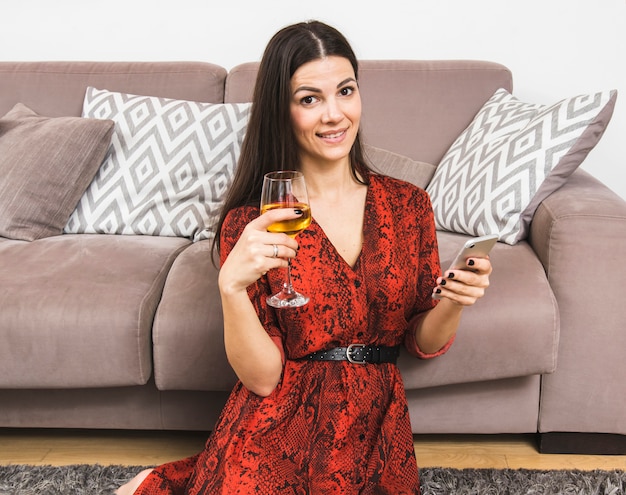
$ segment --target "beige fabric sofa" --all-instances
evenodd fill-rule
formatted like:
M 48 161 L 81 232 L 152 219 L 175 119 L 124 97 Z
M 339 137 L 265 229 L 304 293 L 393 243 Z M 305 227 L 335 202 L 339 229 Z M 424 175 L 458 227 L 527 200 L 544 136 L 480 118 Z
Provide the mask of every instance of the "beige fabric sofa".
M 210 241 L 193 242 L 184 238 L 123 235 L 67 234 L 31 241 L 0 238 L 0 427 L 40 427 L 211 430 L 235 378 L 224 356 L 220 302 L 210 255 Z M 626 452 L 626 362 L 623 358 L 626 347 L 623 259 L 626 249 L 626 202 L 581 169 L 539 206 L 532 223 L 529 239 L 514 246 L 498 243 L 493 252 L 492 286 L 480 304 L 466 310 L 455 344 L 444 357 L 424 362 L 402 354 L 399 365 L 405 379 L 414 433 L 541 433 L 541 450 Z M 388 61 L 362 61 L 360 80 L 364 108 L 363 135 L 367 144 L 434 165 L 497 88 L 513 89 L 512 73 L 501 64 L 479 61 Z M 0 116 L 20 102 L 45 116 L 79 116 L 87 85 L 114 91 L 215 103 L 250 101 L 257 63 L 242 64 L 229 71 L 205 62 L 0 62 Z M 439 232 L 441 263 L 450 261 L 465 235 Z

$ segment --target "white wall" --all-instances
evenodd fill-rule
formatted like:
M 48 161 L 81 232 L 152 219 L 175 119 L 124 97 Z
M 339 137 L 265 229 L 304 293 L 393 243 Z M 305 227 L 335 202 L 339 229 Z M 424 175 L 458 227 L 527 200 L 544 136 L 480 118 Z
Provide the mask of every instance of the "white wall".
M 267 41 L 276 30 L 289 23 L 312 18 L 323 20 L 340 29 L 351 42 L 360 59 L 482 59 L 500 62 L 513 70 L 516 96 L 523 100 L 546 104 L 581 93 L 614 88 L 620 91 L 613 119 L 600 143 L 591 153 L 582 166 L 626 199 L 626 39 L 626 0 L 521 0 L 515 1 L 481 0 L 384 0 L 377 3 L 329 0 L 303 1 L 291 0 L 126 0 L 1 0 L 0 5 L 0 60 L 197 60 L 213 62 L 228 68 L 246 61 L 258 60 Z

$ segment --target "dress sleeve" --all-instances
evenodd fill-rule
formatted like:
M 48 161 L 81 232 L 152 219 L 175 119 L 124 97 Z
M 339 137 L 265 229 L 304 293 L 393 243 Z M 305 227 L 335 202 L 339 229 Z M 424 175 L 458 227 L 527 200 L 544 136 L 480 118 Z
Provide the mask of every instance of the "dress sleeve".
M 418 278 L 417 297 L 414 316 L 409 322 L 405 337 L 405 345 L 408 351 L 413 355 L 423 359 L 427 359 L 439 356 L 445 353 L 454 342 L 454 336 L 440 349 L 434 353 L 425 353 L 419 347 L 416 340 L 414 329 L 417 323 L 424 317 L 425 313 L 435 307 L 438 301 L 432 299 L 432 291 L 436 279 L 441 275 L 441 271 L 438 248 L 434 216 L 429 196 L 424 191 L 419 191 L 414 198 L 419 227 L 414 230 L 417 234 L 416 242 L 419 246 L 418 257 L 419 271 Z
M 277 320 L 275 310 L 268 305 L 266 301 L 267 296 L 270 295 L 270 287 L 268 281 L 267 276 L 263 276 L 247 288 L 248 295 L 255 309 L 261 323 L 272 340 L 280 350 L 283 363 L 285 362 L 285 355 L 282 332 Z M 238 240 L 247 224 L 259 215 L 258 208 L 248 207 L 240 207 L 232 210 L 227 214 L 223 223 L 220 240 L 220 263 L 222 266 L 229 254 Z
M 413 330 L 418 322 L 425 315 L 422 313 L 413 318 L 409 323 L 405 338 L 405 345 L 409 353 L 421 359 L 429 359 L 440 356 L 448 351 L 455 339 L 453 335 L 450 340 L 440 349 L 433 353 L 426 353 L 421 350 L 418 345 L 415 337 L 415 333 Z

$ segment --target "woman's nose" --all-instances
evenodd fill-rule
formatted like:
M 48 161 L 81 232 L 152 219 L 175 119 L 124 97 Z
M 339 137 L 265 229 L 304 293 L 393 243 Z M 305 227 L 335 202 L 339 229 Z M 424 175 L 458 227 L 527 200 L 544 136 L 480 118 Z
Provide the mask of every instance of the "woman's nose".
M 342 112 L 340 104 L 334 99 L 328 99 L 326 102 L 324 115 L 323 116 L 325 122 L 337 122 L 341 120 L 343 116 L 343 112 Z

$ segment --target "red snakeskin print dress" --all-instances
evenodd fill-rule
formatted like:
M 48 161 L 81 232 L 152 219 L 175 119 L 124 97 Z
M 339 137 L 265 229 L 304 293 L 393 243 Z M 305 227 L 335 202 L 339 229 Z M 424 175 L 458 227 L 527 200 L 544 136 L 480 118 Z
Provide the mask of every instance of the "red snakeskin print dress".
M 262 399 L 237 383 L 202 453 L 193 457 L 158 467 L 143 483 L 136 494 L 183 494 L 338 495 L 375 494 L 404 495 L 419 493 L 418 472 L 404 388 L 398 368 L 392 364 L 351 364 L 347 362 L 310 362 L 293 360 L 319 350 L 359 343 L 393 346 L 404 342 L 410 351 L 420 357 L 433 357 L 446 351 L 451 342 L 436 354 L 421 354 L 409 329 L 409 321 L 434 305 L 430 295 L 440 271 L 433 218 L 429 198 L 423 190 L 388 177 L 371 175 L 365 209 L 363 249 L 354 267 L 348 265 L 315 222 L 298 237 L 300 249 L 292 265 L 294 287 L 312 297 L 304 308 L 276 310 L 265 305 L 266 296 L 279 290 L 286 274 L 281 270 L 273 270 L 248 289 L 263 325 L 285 354 L 283 379 L 271 395 Z M 258 215 L 258 208 L 244 207 L 231 211 L 222 232 L 222 260 L 230 252 L 245 225 Z

